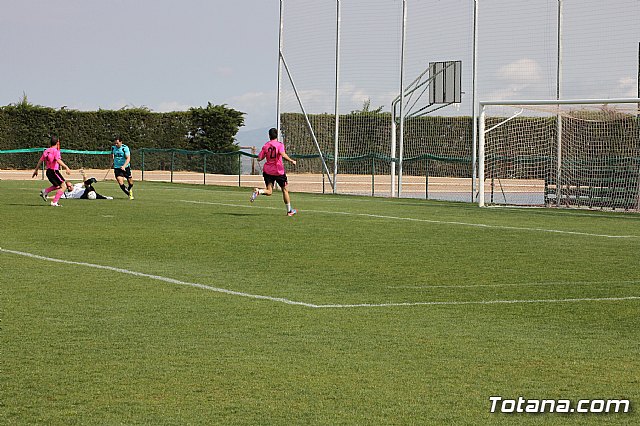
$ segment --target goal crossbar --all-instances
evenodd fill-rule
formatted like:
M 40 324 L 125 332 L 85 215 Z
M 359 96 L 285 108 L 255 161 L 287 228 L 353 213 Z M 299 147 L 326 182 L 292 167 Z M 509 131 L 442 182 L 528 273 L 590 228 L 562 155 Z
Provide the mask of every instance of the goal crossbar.
M 487 106 L 505 105 L 506 106 L 533 105 L 559 105 L 582 104 L 625 104 L 640 103 L 640 98 L 616 98 L 612 99 L 575 99 L 553 100 L 505 100 L 483 101 L 479 101 L 480 108 Z

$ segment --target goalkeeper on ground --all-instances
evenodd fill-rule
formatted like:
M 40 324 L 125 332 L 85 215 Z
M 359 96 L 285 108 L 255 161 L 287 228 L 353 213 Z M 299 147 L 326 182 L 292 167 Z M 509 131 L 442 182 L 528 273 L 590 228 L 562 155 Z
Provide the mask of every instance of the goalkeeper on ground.
M 82 175 L 84 183 L 77 183 L 73 185 L 70 189 L 63 194 L 63 198 L 69 199 L 73 198 L 78 199 L 113 199 L 113 197 L 104 196 L 98 193 L 92 185 L 98 181 L 93 177 L 87 178 L 83 170 L 81 170 Z M 93 193 L 94 195 L 90 194 Z

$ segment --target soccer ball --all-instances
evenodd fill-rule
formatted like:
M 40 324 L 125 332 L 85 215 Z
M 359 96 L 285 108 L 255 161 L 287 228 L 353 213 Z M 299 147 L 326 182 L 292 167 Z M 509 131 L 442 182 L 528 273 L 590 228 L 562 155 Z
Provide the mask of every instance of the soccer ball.
M 87 198 L 91 200 L 95 200 L 96 198 L 96 193 L 95 191 L 91 191 L 87 194 Z

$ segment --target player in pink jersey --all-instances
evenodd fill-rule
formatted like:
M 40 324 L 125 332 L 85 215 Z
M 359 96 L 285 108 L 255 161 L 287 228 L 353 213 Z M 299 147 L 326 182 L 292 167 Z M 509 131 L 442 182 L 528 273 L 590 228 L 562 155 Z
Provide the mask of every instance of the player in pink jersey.
M 274 184 L 276 181 L 282 190 L 283 195 L 283 199 L 287 209 L 287 215 L 292 216 L 296 214 L 297 210 L 291 208 L 290 196 L 288 190 L 288 182 L 283 163 L 283 159 L 296 166 L 296 161 L 290 158 L 285 151 L 284 144 L 277 140 L 278 134 L 277 129 L 271 128 L 269 131 L 270 140 L 262 148 L 258 156 L 258 161 L 267 160 L 263 167 L 263 176 L 266 188 L 264 189 L 255 188 L 250 198 L 251 203 L 260 195 L 264 195 L 268 196 L 272 195 Z
M 40 194 L 41 198 L 46 202 L 48 201 L 47 196 L 50 192 L 57 190 L 51 205 L 56 207 L 61 206 L 57 203 L 64 193 L 64 189 L 62 189 L 63 182 L 71 192 L 73 185 L 65 180 L 59 170 L 60 166 L 63 166 L 66 170 L 67 175 L 71 175 L 71 171 L 67 165 L 62 160 L 59 145 L 59 138 L 52 136 L 50 148 L 46 149 L 43 153 L 38 162 L 33 173 L 32 177 L 36 177 L 38 173 L 41 164 L 44 162 L 46 169 L 46 175 L 52 185 L 48 188 L 42 190 Z

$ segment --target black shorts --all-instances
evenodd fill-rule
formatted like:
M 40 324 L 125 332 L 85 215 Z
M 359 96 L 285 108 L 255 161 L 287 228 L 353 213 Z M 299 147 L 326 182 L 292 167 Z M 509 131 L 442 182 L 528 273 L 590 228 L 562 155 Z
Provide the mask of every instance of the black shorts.
M 61 186 L 64 181 L 65 183 L 65 180 L 59 170 L 47 169 L 46 171 L 46 175 L 48 179 L 52 184 L 54 186 Z
M 121 168 L 114 168 L 114 174 L 116 178 L 120 176 L 125 177 L 123 178 L 131 179 L 132 177 L 130 166 L 128 166 L 124 169 L 126 170 L 122 170 Z
M 95 192 L 95 190 L 90 184 L 89 186 L 85 186 L 85 189 L 82 195 L 81 195 L 80 199 L 88 199 L 88 194 L 91 192 Z
M 264 180 L 266 186 L 273 185 L 275 181 L 280 187 L 284 189 L 288 184 L 286 173 L 282 175 L 271 175 L 263 172 L 263 176 Z

